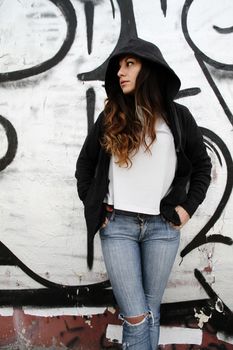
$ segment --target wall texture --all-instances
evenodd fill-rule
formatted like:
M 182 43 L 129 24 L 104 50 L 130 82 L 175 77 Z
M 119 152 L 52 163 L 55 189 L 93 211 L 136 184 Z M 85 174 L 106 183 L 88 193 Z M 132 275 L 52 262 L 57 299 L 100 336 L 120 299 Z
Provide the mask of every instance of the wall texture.
M 77 196 L 74 175 L 76 159 L 87 132 L 102 109 L 105 97 L 103 82 L 107 60 L 114 49 L 134 34 L 158 45 L 169 63 L 181 78 L 182 84 L 177 100 L 189 107 L 202 130 L 207 148 L 213 162 L 212 181 L 206 200 L 182 231 L 180 250 L 163 300 L 162 323 L 173 328 L 163 328 L 160 344 L 175 344 L 180 349 L 196 349 L 191 344 L 212 349 L 208 343 L 220 349 L 233 349 L 233 296 L 233 244 L 232 152 L 233 148 L 232 130 L 233 118 L 233 1 L 227 0 L 113 0 L 0 0 L 0 257 L 0 294 L 1 316 L 0 345 L 4 348 L 14 344 L 15 349 L 27 349 L 36 346 L 75 348 L 79 342 L 82 349 L 97 349 L 97 343 L 90 344 L 89 333 L 98 343 L 98 349 L 117 349 L 117 345 L 111 347 L 104 343 L 102 336 L 120 341 L 121 328 L 116 316 L 115 304 L 105 270 L 98 235 L 95 241 L 95 258 L 93 270 L 88 270 L 86 260 L 86 234 L 82 205 Z M 48 341 L 39 337 L 42 325 L 51 324 Z M 52 335 L 58 324 L 62 324 L 61 329 Z M 32 339 L 32 326 L 38 338 Z M 51 339 L 57 339 L 54 344 Z

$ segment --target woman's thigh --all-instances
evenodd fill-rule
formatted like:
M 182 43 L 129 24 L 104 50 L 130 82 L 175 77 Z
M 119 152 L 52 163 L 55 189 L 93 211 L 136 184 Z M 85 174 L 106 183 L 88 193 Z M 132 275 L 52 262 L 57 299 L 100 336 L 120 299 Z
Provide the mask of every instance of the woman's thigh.
M 142 243 L 142 265 L 143 283 L 149 307 L 153 309 L 154 312 L 158 312 L 163 294 L 167 284 L 168 280 L 178 249 L 180 238 L 180 231 L 174 228 L 159 215 L 150 219 L 148 223 L 147 230 Z
M 123 315 L 129 317 L 144 314 L 148 309 L 146 304 L 142 281 L 141 256 L 138 238 L 140 231 L 137 218 L 120 215 L 115 215 L 114 212 L 106 227 L 102 228 L 100 231 L 101 244 L 107 272 L 118 304 Z

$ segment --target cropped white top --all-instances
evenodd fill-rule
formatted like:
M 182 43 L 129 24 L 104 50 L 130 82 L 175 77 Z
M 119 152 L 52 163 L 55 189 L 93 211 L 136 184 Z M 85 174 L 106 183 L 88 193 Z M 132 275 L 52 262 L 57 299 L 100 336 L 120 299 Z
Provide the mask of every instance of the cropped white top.
M 150 152 L 145 151 L 145 146 L 141 145 L 140 149 L 132 158 L 132 167 L 123 167 L 116 164 L 114 157 L 111 157 L 109 172 L 109 191 L 105 200 L 109 204 L 114 205 L 114 208 L 123 210 L 156 215 L 160 213 L 160 204 L 161 200 L 170 189 L 175 173 L 177 160 L 173 136 L 169 128 L 163 119 L 159 119 L 156 123 L 156 139 L 150 147 Z

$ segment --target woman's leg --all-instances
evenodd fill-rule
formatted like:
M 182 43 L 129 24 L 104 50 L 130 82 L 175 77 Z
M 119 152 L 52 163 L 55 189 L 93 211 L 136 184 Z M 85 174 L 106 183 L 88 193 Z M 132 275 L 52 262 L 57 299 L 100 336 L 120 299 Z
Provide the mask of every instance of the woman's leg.
M 142 282 L 141 260 L 140 253 L 140 246 L 138 240 L 140 232 L 140 226 L 137 218 L 123 215 L 116 215 L 113 213 L 106 227 L 100 230 L 102 249 L 107 271 L 117 302 L 119 306 L 123 321 L 123 334 L 122 349 L 141 350 L 152 350 L 150 343 L 149 322 L 148 308 L 146 302 Z
M 178 249 L 180 238 L 180 232 L 172 227 L 159 215 L 150 218 L 147 222 L 147 225 L 144 236 L 142 240 L 142 271 L 145 294 L 148 306 L 152 314 L 152 318 L 153 322 L 150 323 L 150 334 L 152 349 L 153 350 L 157 349 L 159 338 L 160 316 L 160 306 L 162 298 L 175 258 Z

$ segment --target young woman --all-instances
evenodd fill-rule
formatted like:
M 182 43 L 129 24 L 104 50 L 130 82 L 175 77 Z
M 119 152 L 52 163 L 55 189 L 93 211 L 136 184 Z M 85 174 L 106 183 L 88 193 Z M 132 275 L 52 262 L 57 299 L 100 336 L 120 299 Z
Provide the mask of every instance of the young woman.
M 187 108 L 173 101 L 180 87 L 180 80 L 164 59 L 158 48 L 153 44 L 135 37 L 111 56 L 106 72 L 105 85 L 107 99 L 104 109 L 86 139 L 79 156 L 77 163 L 76 175 L 79 195 L 84 204 L 85 215 L 88 232 L 88 265 L 92 267 L 93 255 L 93 237 L 99 229 L 106 269 L 121 313 L 120 317 L 123 321 L 123 334 L 122 349 L 153 350 L 157 348 L 159 336 L 160 306 L 165 287 L 177 252 L 180 238 L 180 230 L 190 218 L 204 198 L 210 182 L 211 163 L 206 151 L 201 133 L 194 119 Z

